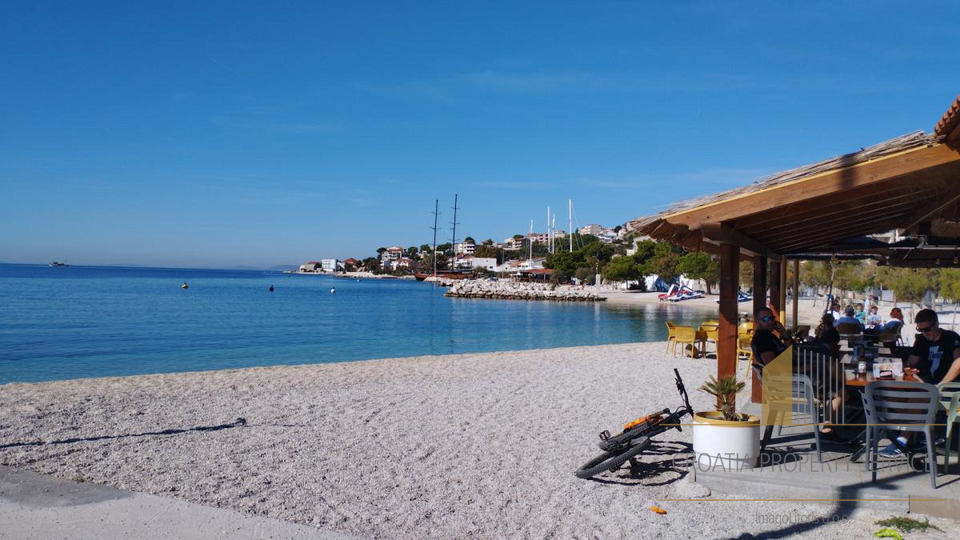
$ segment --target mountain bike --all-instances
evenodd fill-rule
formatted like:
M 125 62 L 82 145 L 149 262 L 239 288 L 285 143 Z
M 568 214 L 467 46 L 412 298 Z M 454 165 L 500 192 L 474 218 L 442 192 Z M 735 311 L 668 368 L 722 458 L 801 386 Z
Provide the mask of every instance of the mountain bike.
M 652 444 L 652 438 L 672 429 L 682 431 L 681 420 L 688 415 L 693 416 L 694 412 L 690 405 L 687 393 L 678 370 L 674 369 L 677 389 L 684 403 L 671 412 L 669 408 L 658 411 L 636 419 L 624 425 L 622 432 L 612 437 L 609 431 L 601 432 L 599 446 L 603 453 L 579 468 L 574 474 L 580 478 L 591 478 L 605 471 L 614 472 L 629 460 L 635 469 L 638 465 L 635 458 Z

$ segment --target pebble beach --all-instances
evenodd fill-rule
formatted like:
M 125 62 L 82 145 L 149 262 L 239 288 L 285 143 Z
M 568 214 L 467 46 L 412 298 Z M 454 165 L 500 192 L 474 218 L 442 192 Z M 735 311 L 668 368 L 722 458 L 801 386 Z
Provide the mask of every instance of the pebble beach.
M 800 515 L 809 520 L 831 515 L 830 507 L 784 503 L 723 503 L 686 477 L 691 438 L 688 430 L 663 434 L 653 452 L 644 455 L 642 475 L 631 476 L 628 467 L 595 481 L 577 479 L 572 471 L 595 455 L 598 431 L 613 429 L 635 416 L 679 404 L 671 369 L 676 365 L 687 384 L 695 409 L 709 408 L 710 399 L 694 389 L 716 368 L 714 359 L 669 358 L 662 343 L 633 344 L 394 359 L 330 364 L 0 385 L 0 464 L 83 482 L 91 482 L 279 519 L 368 538 L 609 538 L 630 537 L 709 538 L 789 536 L 787 526 L 764 523 L 762 515 Z M 802 531 L 847 538 L 871 538 L 875 520 L 890 516 L 860 509 Z M 669 498 L 701 499 L 705 502 L 663 502 Z M 654 504 L 667 511 L 661 515 L 650 510 Z

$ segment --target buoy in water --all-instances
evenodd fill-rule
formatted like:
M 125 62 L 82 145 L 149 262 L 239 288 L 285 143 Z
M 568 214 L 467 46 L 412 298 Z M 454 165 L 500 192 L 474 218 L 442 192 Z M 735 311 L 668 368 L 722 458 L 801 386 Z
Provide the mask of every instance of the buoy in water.
M 182 289 L 188 289 L 189 287 L 189 286 L 185 281 L 181 286 Z
M 269 292 L 274 292 L 274 286 L 272 285 L 270 285 L 269 290 Z
M 335 288 L 331 288 L 330 292 L 331 294 L 335 294 L 336 293 L 336 289 Z

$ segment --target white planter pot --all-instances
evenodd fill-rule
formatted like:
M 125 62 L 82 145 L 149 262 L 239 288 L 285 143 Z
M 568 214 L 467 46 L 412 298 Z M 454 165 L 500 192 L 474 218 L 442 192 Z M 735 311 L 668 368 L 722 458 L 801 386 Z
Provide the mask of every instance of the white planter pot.
M 760 418 L 750 415 L 749 420 L 741 422 L 723 420 L 722 413 L 715 411 L 697 413 L 694 415 L 693 438 L 693 447 L 696 458 L 696 465 L 698 471 L 751 469 L 756 466 L 760 453 L 761 432 Z

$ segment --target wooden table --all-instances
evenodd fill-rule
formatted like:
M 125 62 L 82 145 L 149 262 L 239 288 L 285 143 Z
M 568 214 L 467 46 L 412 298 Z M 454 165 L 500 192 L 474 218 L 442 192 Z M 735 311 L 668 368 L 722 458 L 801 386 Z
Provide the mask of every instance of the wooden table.
M 844 373 L 845 381 L 845 385 L 860 388 L 864 388 L 868 383 L 876 381 L 893 381 L 916 382 L 923 382 L 922 380 L 912 375 L 896 376 L 892 378 L 878 378 L 874 377 L 873 373 L 869 372 L 863 375 L 845 370 Z

